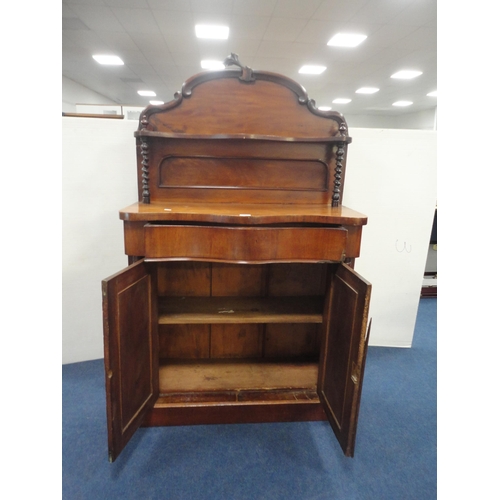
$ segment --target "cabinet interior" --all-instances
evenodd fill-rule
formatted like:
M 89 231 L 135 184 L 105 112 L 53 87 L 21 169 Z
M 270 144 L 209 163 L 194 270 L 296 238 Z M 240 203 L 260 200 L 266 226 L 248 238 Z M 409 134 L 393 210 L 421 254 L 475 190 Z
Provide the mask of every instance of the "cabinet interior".
M 157 263 L 159 360 L 159 398 L 156 406 L 192 403 L 231 402 L 238 404 L 255 401 L 309 401 L 318 399 L 316 391 L 321 340 L 327 265 L 322 263 L 235 264 L 186 261 Z

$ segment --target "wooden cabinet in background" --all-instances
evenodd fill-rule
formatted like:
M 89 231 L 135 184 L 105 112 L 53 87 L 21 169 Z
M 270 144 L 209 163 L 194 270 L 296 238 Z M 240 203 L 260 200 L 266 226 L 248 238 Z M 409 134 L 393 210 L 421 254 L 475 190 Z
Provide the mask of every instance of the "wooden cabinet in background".
M 300 85 L 284 76 L 243 67 L 234 54 L 226 60 L 226 66 L 236 65 L 239 69 L 205 72 L 190 78 L 172 102 L 144 109 L 136 136 L 137 145 L 139 202 L 119 211 L 124 224 L 125 250 L 131 265 L 103 282 L 103 304 L 109 459 L 114 461 L 139 426 L 295 421 L 328 419 L 346 456 L 353 456 L 368 336 L 367 320 L 371 286 L 353 270 L 367 217 L 341 205 L 347 145 L 351 141 L 342 115 L 318 110 Z

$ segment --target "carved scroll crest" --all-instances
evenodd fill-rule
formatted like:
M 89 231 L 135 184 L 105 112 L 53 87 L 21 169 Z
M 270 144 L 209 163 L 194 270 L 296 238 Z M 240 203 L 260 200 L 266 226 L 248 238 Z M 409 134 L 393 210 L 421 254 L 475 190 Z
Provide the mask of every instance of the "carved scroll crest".
M 247 66 L 243 66 L 239 60 L 239 56 L 235 53 L 231 53 L 230 56 L 226 57 L 223 63 L 226 68 L 234 65 L 240 67 L 242 70 L 241 76 L 238 79 L 244 82 L 255 82 L 255 77 L 252 69 Z

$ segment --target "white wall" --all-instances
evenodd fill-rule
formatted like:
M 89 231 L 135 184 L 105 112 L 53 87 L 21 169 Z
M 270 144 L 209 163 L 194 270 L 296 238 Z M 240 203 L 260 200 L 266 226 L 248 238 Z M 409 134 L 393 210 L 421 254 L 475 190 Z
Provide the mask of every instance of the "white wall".
M 351 129 L 353 143 L 349 146 L 344 205 L 368 215 L 369 221 L 364 230 L 361 255 L 355 269 L 373 284 L 371 315 L 373 319 L 371 345 L 410 346 L 412 338 L 436 200 L 435 176 L 436 160 L 436 133 L 431 131 L 371 129 Z M 123 246 L 123 225 L 118 216 L 118 210 L 137 201 L 135 142 L 133 135 L 138 123 L 132 121 L 63 117 L 62 122 L 63 219 L 63 364 L 103 357 L 101 294 L 101 280 L 126 267 L 127 261 Z
M 371 115 L 353 114 L 345 113 L 345 117 L 350 129 L 353 128 L 387 128 L 392 129 L 396 128 L 401 129 L 437 130 L 437 108 L 427 110 L 397 115 L 390 113 L 386 115 Z
M 62 112 L 74 113 L 77 111 L 76 106 L 77 103 L 104 104 L 111 104 L 114 102 L 106 97 L 89 89 L 86 87 L 66 77 L 62 76 Z
M 410 113 L 401 114 L 395 118 L 396 126 L 395 128 L 408 129 L 435 130 L 437 130 L 437 107 L 433 109 Z
M 134 131 L 138 127 L 134 121 L 62 117 L 62 179 L 63 205 L 62 234 L 63 238 L 62 261 L 63 286 L 62 293 L 62 319 L 63 363 L 73 362 L 99 358 L 103 356 L 101 301 L 101 280 L 125 267 L 127 263 L 123 245 L 123 225 L 118 216 L 118 211 L 137 200 L 136 161 Z
M 407 347 L 411 346 L 421 288 L 426 262 L 436 203 L 437 137 L 434 131 L 413 130 L 355 129 L 350 128 L 353 141 L 348 150 L 346 176 L 343 204 L 368 215 L 368 223 L 363 232 L 361 255 L 356 261 L 356 270 L 373 284 L 370 313 L 373 318 L 370 345 Z

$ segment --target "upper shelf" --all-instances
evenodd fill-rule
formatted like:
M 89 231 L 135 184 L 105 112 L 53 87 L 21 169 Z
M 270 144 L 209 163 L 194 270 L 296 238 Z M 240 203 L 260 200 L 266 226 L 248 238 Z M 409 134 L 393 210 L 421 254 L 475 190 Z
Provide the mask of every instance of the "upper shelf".
M 291 137 L 272 135 L 250 134 L 241 133 L 225 134 L 221 133 L 217 134 L 192 134 L 182 133 L 164 132 L 145 130 L 139 130 L 134 133 L 134 137 L 149 137 L 165 139 L 177 139 L 196 140 L 200 139 L 213 140 L 239 140 L 289 142 L 324 143 L 348 143 L 352 142 L 352 138 L 338 135 L 336 136 L 300 137 Z
M 258 204 L 210 203 L 174 203 L 166 202 L 136 203 L 120 210 L 120 219 L 127 221 L 164 221 L 205 222 L 227 224 L 249 225 L 309 223 L 314 224 L 343 225 L 365 225 L 367 221 L 367 216 L 343 206 L 333 207 L 326 205 Z

